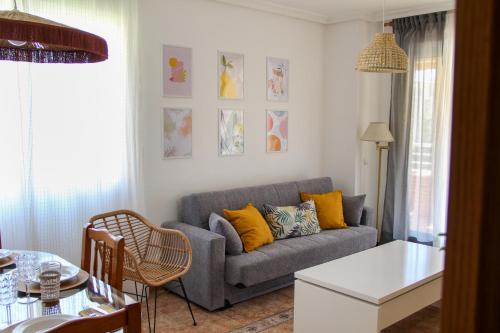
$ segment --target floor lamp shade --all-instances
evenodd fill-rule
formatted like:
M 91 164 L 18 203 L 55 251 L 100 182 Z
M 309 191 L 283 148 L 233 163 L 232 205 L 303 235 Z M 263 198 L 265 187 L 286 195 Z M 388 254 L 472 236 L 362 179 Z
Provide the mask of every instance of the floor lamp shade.
M 363 141 L 378 142 L 393 142 L 394 139 L 386 123 L 380 122 L 371 122 L 368 127 L 360 139 Z

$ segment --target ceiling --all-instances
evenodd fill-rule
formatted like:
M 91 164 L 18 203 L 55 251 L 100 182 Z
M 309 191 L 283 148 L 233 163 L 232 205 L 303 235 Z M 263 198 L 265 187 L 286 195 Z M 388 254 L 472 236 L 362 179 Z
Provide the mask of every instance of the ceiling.
M 274 13 L 326 24 L 339 22 L 356 19 L 362 19 L 372 21 L 381 21 L 383 0 L 214 0 L 216 1 Z M 386 19 L 415 15 L 431 12 L 454 9 L 455 0 L 385 0 L 385 5 Z

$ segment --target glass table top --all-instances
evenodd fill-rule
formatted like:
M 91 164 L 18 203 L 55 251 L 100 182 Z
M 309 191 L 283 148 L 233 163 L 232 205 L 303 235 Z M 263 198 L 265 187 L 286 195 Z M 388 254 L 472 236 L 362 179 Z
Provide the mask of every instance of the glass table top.
M 107 284 L 91 276 L 88 281 L 79 286 L 72 289 L 61 291 L 60 296 L 60 300 L 56 303 L 45 304 L 40 300 L 31 304 L 25 304 L 15 303 L 9 306 L 0 305 L 0 328 L 1 332 L 10 332 L 16 324 L 26 320 L 49 315 L 62 314 L 78 316 L 82 316 L 82 310 L 88 310 L 102 314 L 111 313 L 114 311 L 122 309 L 132 304 L 137 303 L 133 298 L 111 287 Z M 55 255 L 43 252 L 36 252 L 40 262 L 51 260 L 59 261 L 63 265 L 72 265 L 71 263 Z M 15 268 L 15 264 L 0 270 L 0 274 L 5 273 Z M 12 251 L 18 253 L 23 251 Z M 40 295 L 32 294 L 35 297 Z

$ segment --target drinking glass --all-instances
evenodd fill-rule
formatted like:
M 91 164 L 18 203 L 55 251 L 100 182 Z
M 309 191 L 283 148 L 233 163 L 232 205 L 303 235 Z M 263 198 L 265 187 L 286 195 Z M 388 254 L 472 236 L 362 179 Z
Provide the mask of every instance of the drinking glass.
M 42 262 L 40 266 L 40 275 L 39 275 L 41 294 L 41 298 L 43 302 L 55 302 L 59 300 L 60 288 L 61 268 L 61 264 L 56 261 L 49 261 L 45 262 Z
M 61 309 L 59 301 L 54 301 L 56 302 L 46 303 L 42 303 L 42 315 L 45 316 L 52 315 L 56 315 L 61 314 Z
M 30 287 L 37 273 L 38 266 L 36 254 L 31 252 L 26 252 L 18 255 L 16 259 L 16 266 L 19 276 L 19 280 L 25 284 L 26 290 L 26 297 L 20 298 L 18 300 L 19 303 L 24 304 L 30 304 L 36 302 L 38 298 L 31 297 L 30 292 Z
M 10 326 L 11 322 L 11 310 L 10 306 L 16 302 L 17 298 L 17 290 L 18 272 L 16 270 L 0 275 L 0 305 L 6 306 L 7 314 L 7 322 Z

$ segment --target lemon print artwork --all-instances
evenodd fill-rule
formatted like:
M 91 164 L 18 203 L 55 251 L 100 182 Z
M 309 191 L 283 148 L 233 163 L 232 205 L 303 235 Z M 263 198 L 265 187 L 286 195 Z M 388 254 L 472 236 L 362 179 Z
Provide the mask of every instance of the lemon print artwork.
M 192 49 L 190 48 L 167 45 L 163 45 L 163 52 L 162 60 L 163 66 L 163 97 L 192 97 Z
M 171 57 L 169 60 L 169 64 L 171 71 L 170 77 L 170 81 L 178 83 L 182 83 L 186 81 L 186 76 L 187 74 L 185 69 L 184 68 L 184 63 L 176 58 L 177 57 Z
M 242 80 L 243 76 L 243 55 L 220 53 L 219 58 L 220 58 L 219 71 L 219 97 L 227 99 L 239 99 L 243 97 L 243 93 L 242 88 L 243 84 Z

